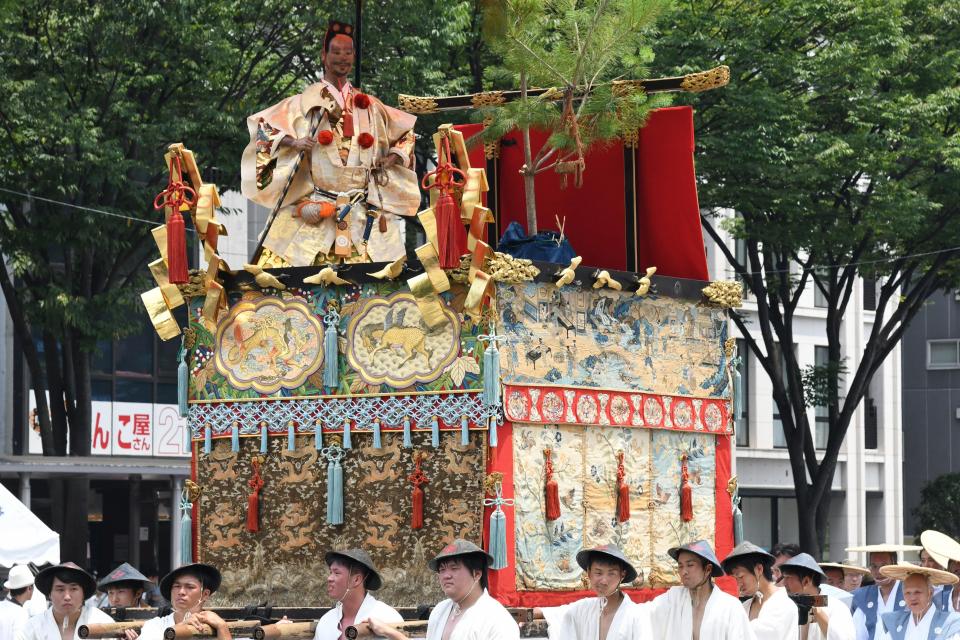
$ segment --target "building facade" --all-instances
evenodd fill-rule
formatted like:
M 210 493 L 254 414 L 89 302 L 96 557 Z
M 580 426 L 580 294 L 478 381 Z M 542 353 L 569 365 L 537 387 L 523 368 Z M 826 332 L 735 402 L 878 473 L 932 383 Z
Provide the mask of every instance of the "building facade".
M 870 384 L 868 396 L 858 408 L 841 449 L 834 481 L 824 559 L 846 559 L 846 546 L 902 540 L 904 530 L 901 419 L 901 348 L 896 346 Z M 789 457 L 768 377 L 741 337 L 737 343 L 745 363 L 741 381 L 745 388 L 744 414 L 737 418 L 735 469 L 741 491 L 745 538 L 766 548 L 778 542 L 797 542 L 799 535 L 797 510 Z M 804 293 L 795 315 L 794 331 L 797 342 L 791 346 L 803 366 L 827 362 L 826 305 L 811 284 Z M 872 282 L 864 281 L 855 290 L 843 320 L 842 351 L 849 371 L 854 371 L 875 317 L 876 290 Z M 718 247 L 706 236 L 706 243 L 711 279 L 737 279 Z M 826 410 L 814 407 L 807 410 L 815 446 L 823 450 L 827 437 Z M 747 325 L 759 344 L 763 345 L 757 321 L 756 302 L 747 294 L 742 311 L 749 319 Z M 745 256 L 745 248 L 725 234 L 731 249 Z M 738 330 L 731 324 L 734 337 Z
M 939 292 L 930 298 L 905 331 L 902 342 L 903 354 L 903 367 L 904 503 L 905 532 L 908 536 L 920 533 L 913 512 L 920 503 L 922 488 L 943 474 L 960 472 L 960 291 Z

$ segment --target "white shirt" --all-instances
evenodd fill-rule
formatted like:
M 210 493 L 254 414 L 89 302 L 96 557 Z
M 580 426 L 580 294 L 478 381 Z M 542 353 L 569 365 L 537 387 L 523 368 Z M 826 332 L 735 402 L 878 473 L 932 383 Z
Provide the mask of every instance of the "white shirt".
M 878 587 L 876 601 L 873 603 L 877 610 L 875 631 L 872 638 L 868 635 L 866 627 L 866 618 L 864 613 L 858 608 L 853 615 L 853 620 L 856 631 L 856 640 L 882 640 L 884 633 L 882 626 L 882 617 L 884 613 L 895 611 L 896 602 L 896 597 L 898 593 L 899 583 L 898 581 L 894 583 L 887 600 L 884 601 L 882 593 Z M 901 608 L 905 606 L 905 602 L 901 600 Z
M 750 626 L 758 639 L 769 640 L 798 640 L 798 610 L 784 588 L 778 588 L 772 595 L 763 602 L 756 618 L 750 621 Z M 755 597 L 742 603 L 749 620 L 751 608 Z
M 0 640 L 14 640 L 17 631 L 26 623 L 30 616 L 25 608 L 18 603 L 6 598 L 0 602 Z
M 463 612 L 460 620 L 452 632 L 449 640 L 519 640 L 519 627 L 508 611 L 485 591 L 477 601 Z M 443 631 L 455 604 L 452 600 L 446 599 L 438 604 L 431 612 L 428 622 L 427 640 L 442 640 Z
M 355 617 L 355 622 L 360 623 L 372 618 L 389 623 L 402 622 L 403 618 L 395 609 L 375 598 L 368 592 L 361 604 Z M 319 620 L 313 640 L 336 640 L 340 638 L 342 631 L 339 627 L 342 617 L 342 609 L 335 607 L 324 614 Z
M 61 633 L 53 615 L 53 608 L 49 608 L 41 614 L 31 617 L 16 635 L 16 640 L 61 640 Z M 85 606 L 81 611 L 79 619 L 75 627 L 73 636 L 74 640 L 80 640 L 76 632 L 79 626 L 89 624 L 102 624 L 114 622 L 112 618 L 98 609 Z
M 165 616 L 157 617 L 147 620 L 141 628 L 138 640 L 164 640 L 163 634 L 166 629 L 175 625 L 174 616 L 174 612 Z
M 857 632 L 848 606 L 839 600 L 828 596 L 828 624 L 826 637 L 821 633 L 820 628 L 811 615 L 809 619 L 807 640 L 855 640 Z M 882 621 L 878 619 L 878 629 L 882 627 Z M 803 638 L 803 632 L 801 631 L 800 637 Z
M 754 640 L 755 636 L 743 607 L 739 600 L 714 586 L 704 610 L 699 636 L 700 640 Z M 693 607 L 689 590 L 681 586 L 676 586 L 642 606 L 649 613 L 654 639 L 659 640 L 687 640 L 692 638 Z
M 599 640 L 600 631 L 601 599 L 597 597 L 588 597 L 567 605 L 556 607 L 540 608 L 548 624 L 549 640 Z M 653 636 L 647 611 L 625 594 L 607 630 L 607 640 L 651 640 Z

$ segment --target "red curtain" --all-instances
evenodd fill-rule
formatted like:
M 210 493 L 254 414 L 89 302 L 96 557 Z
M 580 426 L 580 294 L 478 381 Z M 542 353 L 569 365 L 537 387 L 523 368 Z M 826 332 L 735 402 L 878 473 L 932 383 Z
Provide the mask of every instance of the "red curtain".
M 536 184 L 538 228 L 558 230 L 555 216 L 565 220 L 564 232 L 586 265 L 613 269 L 641 271 L 650 266 L 657 266 L 660 275 L 703 280 L 709 280 L 700 221 L 693 158 L 693 112 L 689 106 L 653 110 L 645 127 L 640 130 L 638 148 L 627 156 L 621 143 L 597 145 L 589 150 L 583 188 L 561 188 L 561 177 L 549 169 L 537 176 Z M 497 201 L 492 208 L 497 218 L 497 235 L 513 220 L 526 227 L 525 196 L 520 169 L 523 164 L 523 148 L 519 132 L 513 132 L 502 140 L 497 176 L 487 176 L 497 187 Z M 475 145 L 470 153 L 473 166 L 484 166 L 482 145 Z M 548 137 L 543 132 L 531 132 L 534 153 Z M 457 126 L 467 138 L 481 129 L 481 124 Z

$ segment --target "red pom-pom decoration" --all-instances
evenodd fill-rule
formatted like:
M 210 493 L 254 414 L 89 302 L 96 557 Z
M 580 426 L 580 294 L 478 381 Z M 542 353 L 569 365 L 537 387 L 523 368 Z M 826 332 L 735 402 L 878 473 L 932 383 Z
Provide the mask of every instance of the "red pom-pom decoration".
M 374 143 L 374 138 L 371 134 L 367 132 L 362 132 L 358 137 L 358 143 L 361 147 L 365 149 L 371 147 Z
M 353 98 L 353 103 L 355 107 L 361 109 L 365 109 L 369 107 L 370 103 L 370 99 L 368 95 L 361 93 L 356 93 Z
M 333 139 L 333 133 L 329 130 L 323 130 L 317 133 L 317 140 L 319 144 L 324 145 L 328 145 L 332 143 Z

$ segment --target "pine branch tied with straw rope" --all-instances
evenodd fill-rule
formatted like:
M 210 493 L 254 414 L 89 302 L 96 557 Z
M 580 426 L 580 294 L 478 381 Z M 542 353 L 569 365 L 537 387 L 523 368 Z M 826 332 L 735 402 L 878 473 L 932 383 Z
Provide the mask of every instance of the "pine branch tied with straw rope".
M 593 143 L 617 139 L 632 141 L 651 109 L 669 104 L 669 98 L 662 94 L 648 95 L 642 89 L 613 91 L 611 82 L 646 75 L 645 65 L 652 61 L 651 32 L 657 18 L 668 7 L 668 0 L 589 0 L 578 3 L 550 0 L 534 3 L 525 0 L 486 3 L 485 30 L 491 48 L 503 58 L 503 72 L 519 81 L 520 99 L 512 101 L 491 100 L 479 110 L 478 116 L 487 125 L 478 137 L 488 145 L 518 129 L 523 142 L 524 163 L 519 172 L 523 175 L 528 235 L 537 234 L 534 181 L 537 174 L 551 169 L 562 176 L 563 187 L 572 175 L 574 187 L 581 187 L 586 166 L 585 154 Z M 530 130 L 549 132 L 548 140 L 537 149 L 532 148 Z M 561 87 L 530 95 L 536 86 Z M 554 103 L 562 98 L 562 109 Z

